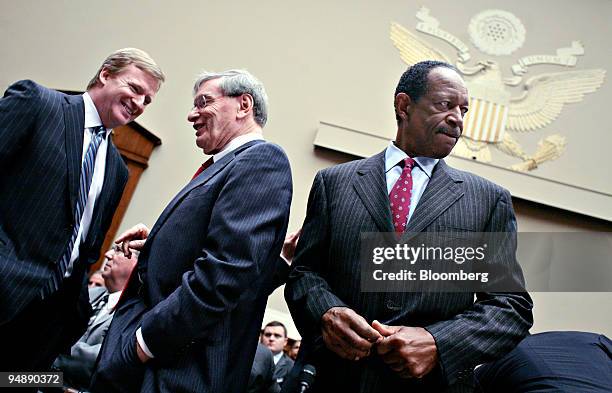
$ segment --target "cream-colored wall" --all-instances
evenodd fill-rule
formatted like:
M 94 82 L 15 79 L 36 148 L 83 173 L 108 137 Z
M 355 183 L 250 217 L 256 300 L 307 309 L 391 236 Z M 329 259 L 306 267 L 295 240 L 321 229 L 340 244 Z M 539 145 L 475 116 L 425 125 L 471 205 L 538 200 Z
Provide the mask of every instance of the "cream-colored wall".
M 194 145 L 194 132 L 186 121 L 186 114 L 191 105 L 191 85 L 196 74 L 200 69 L 220 70 L 239 67 L 248 69 L 263 81 L 270 97 L 270 119 L 265 131 L 267 139 L 284 147 L 291 161 L 294 179 L 294 197 L 290 229 L 298 228 L 303 220 L 308 192 L 316 171 L 343 160 L 337 153 L 314 150 L 312 143 L 319 120 L 324 120 L 360 130 L 377 130 L 390 137 L 394 134 L 392 92 L 404 66 L 389 39 L 389 23 L 394 20 L 411 27 L 418 4 L 405 0 L 378 1 L 374 0 L 296 1 L 276 0 L 255 2 L 243 0 L 228 2 L 194 1 L 159 2 L 145 1 L 22 1 L 0 0 L 0 90 L 19 79 L 33 79 L 47 86 L 62 89 L 82 90 L 108 52 L 122 47 L 136 46 L 149 52 L 164 69 L 167 81 L 155 101 L 138 122 L 162 138 L 163 144 L 156 149 L 136 191 L 121 229 L 139 221 L 152 225 L 164 206 L 185 183 L 205 157 Z M 480 0 L 460 3 L 448 1 L 423 1 L 441 19 L 466 23 L 476 12 L 488 8 L 499 8 L 522 14 L 528 32 L 545 25 L 547 33 L 533 52 L 549 52 L 583 36 L 595 43 L 586 49 L 589 56 L 580 59 L 581 64 L 591 68 L 609 66 L 610 52 L 604 38 L 610 35 L 611 1 L 601 0 L 580 2 L 551 0 L 506 2 Z M 582 294 L 554 295 L 536 295 L 536 329 L 561 329 L 576 328 L 612 333 L 612 325 L 600 308 L 612 305 L 610 294 Z M 578 125 L 567 119 L 580 132 L 581 127 L 610 129 L 604 109 L 612 97 L 612 84 L 605 83 L 596 100 L 575 105 L 579 111 L 589 113 Z M 287 311 L 278 290 L 270 300 L 270 307 L 278 311 Z M 536 225 L 533 217 L 520 215 L 521 226 Z M 563 17 L 547 18 L 547 10 L 552 8 Z M 609 190 L 610 177 L 595 180 Z M 600 140 L 592 149 L 607 149 L 608 143 Z
M 554 330 L 570 330 L 602 332 L 611 337 L 612 332 L 612 297 L 610 293 L 575 293 L 540 292 L 531 294 L 534 301 L 534 315 L 535 321 L 532 332 L 538 332 Z M 553 208 L 515 199 L 514 205 L 518 220 L 519 230 L 525 232 L 583 232 L 587 231 L 612 232 L 612 223 L 587 217 Z

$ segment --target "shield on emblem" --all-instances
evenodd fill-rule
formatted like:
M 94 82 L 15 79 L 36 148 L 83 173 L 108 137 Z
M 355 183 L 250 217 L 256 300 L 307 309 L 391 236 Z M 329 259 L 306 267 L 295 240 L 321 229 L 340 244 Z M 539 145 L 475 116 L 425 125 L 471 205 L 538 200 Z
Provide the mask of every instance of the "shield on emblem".
M 470 97 L 469 102 L 469 110 L 464 119 L 464 123 L 463 136 L 475 141 L 491 143 L 497 143 L 503 140 L 508 113 L 510 93 L 504 90 L 503 85 L 491 84 L 491 81 L 480 80 L 476 80 L 468 82 L 468 89 Z

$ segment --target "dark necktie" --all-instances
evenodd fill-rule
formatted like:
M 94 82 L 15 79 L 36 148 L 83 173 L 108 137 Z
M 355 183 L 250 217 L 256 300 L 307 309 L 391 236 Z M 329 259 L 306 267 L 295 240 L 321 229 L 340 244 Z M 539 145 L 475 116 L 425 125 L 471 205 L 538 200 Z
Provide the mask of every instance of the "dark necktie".
M 412 179 L 411 172 L 415 162 L 412 158 L 408 157 L 399 164 L 404 166 L 399 178 L 394 185 L 389 194 L 391 211 L 394 228 L 396 233 L 401 233 L 405 232 L 407 219 L 410 211 L 411 195 L 413 182 Z
M 201 165 L 195 173 L 192 178 L 192 180 L 196 178 L 199 175 L 205 170 L 213 164 L 213 157 L 211 157 Z
M 96 127 L 92 127 L 92 137 L 83 160 L 80 177 L 78 197 L 74 214 L 74 225 L 72 234 L 69 242 L 60 260 L 57 265 L 52 278 L 42 290 L 41 295 L 43 298 L 57 290 L 60 286 L 65 274 L 70 261 L 73 248 L 79 244 L 77 237 L 88 196 L 93 176 L 96 156 L 99 146 L 106 136 L 106 129 L 101 126 Z
M 91 327 L 108 302 L 109 297 L 109 293 L 107 292 L 106 292 L 93 308 L 93 312 L 91 317 L 90 318 L 88 323 L 88 327 Z

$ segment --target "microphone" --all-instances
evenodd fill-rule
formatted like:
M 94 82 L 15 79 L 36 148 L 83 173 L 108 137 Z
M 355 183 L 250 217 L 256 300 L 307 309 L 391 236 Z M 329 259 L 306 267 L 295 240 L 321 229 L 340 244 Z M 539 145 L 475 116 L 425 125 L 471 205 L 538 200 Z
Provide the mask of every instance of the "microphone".
M 303 369 L 300 375 L 299 380 L 299 393 L 305 393 L 310 387 L 314 382 L 316 374 L 316 370 L 314 366 L 309 364 L 306 364 Z

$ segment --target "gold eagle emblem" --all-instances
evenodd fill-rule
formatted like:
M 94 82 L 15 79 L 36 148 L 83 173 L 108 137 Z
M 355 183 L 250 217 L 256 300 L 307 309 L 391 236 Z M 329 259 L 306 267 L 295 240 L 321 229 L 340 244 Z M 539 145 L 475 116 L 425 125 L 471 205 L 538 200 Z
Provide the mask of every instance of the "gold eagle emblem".
M 517 171 L 531 171 L 543 163 L 560 157 L 565 150 L 566 138 L 559 134 L 550 135 L 540 140 L 536 152 L 528 155 L 512 133 L 532 132 L 547 126 L 556 120 L 565 105 L 582 101 L 585 95 L 596 91 L 604 82 L 605 70 L 597 69 L 545 73 L 527 78 L 528 67 L 541 64 L 552 64 L 568 67 L 576 66 L 576 57 L 585 54 L 581 42 L 573 41 L 570 47 L 558 49 L 555 55 L 538 55 L 523 57 L 512 67 L 513 76 L 504 78 L 498 62 L 489 59 L 471 62 L 470 48 L 453 34 L 441 29 L 438 20 L 431 16 L 427 8 L 423 7 L 417 12 L 417 31 L 438 38 L 456 49 L 456 62 L 444 52 L 434 47 L 398 23 L 391 22 L 390 37 L 402 60 L 409 65 L 425 60 L 438 60 L 454 64 L 465 77 L 470 97 L 470 110 L 464 120 L 464 131 L 453 151 L 454 155 L 484 162 L 491 162 L 491 147 L 522 161 L 509 167 Z M 487 10 L 475 16 L 470 23 L 469 31 L 473 44 L 484 53 L 493 55 L 508 54 L 519 48 L 523 44 L 525 31 L 519 19 L 505 10 Z M 514 88 L 514 95 L 510 88 Z

